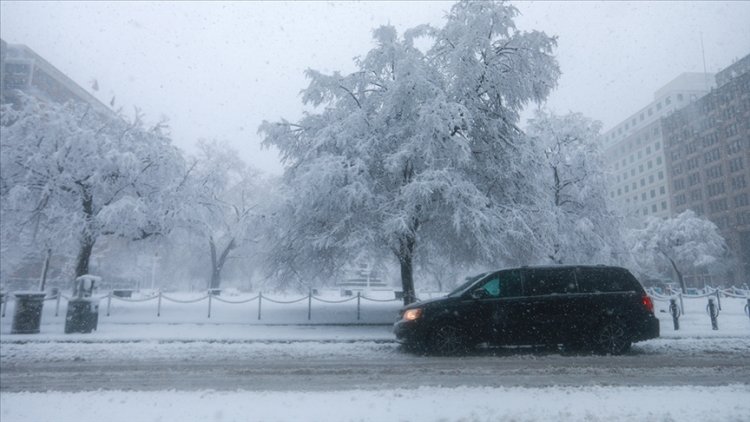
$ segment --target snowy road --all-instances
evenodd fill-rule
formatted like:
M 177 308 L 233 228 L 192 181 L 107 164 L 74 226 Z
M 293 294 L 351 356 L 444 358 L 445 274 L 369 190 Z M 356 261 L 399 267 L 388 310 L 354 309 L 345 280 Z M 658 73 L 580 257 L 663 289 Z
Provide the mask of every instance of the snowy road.
M 745 384 L 750 377 L 750 338 L 727 338 L 703 339 L 659 339 L 635 345 L 631 353 L 624 356 L 567 356 L 556 352 L 525 349 L 497 349 L 481 350 L 464 357 L 433 357 L 415 356 L 402 351 L 396 343 L 371 341 L 317 342 L 313 341 L 211 342 L 207 341 L 62 343 L 58 342 L 18 343 L 2 343 L 0 388 L 2 392 L 49 391 L 133 390 L 142 391 L 171 390 L 326 391 L 360 389 L 431 387 L 541 387 L 554 385 L 575 386 L 660 386 Z

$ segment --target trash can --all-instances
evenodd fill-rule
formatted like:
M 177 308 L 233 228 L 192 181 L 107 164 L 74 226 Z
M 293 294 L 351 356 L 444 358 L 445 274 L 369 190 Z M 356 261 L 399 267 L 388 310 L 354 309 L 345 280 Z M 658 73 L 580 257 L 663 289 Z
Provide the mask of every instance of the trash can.
M 99 299 L 89 298 L 71 298 L 68 303 L 65 324 L 65 333 L 90 333 L 98 328 L 98 319 Z
M 15 309 L 12 324 L 11 334 L 35 334 L 40 332 L 41 315 L 46 294 L 43 292 L 15 292 Z
M 97 329 L 99 304 L 100 299 L 96 299 L 92 297 L 93 291 L 96 283 L 100 281 L 100 278 L 92 275 L 84 275 L 76 278 L 73 292 L 73 296 L 68 302 L 65 324 L 65 333 L 90 333 Z

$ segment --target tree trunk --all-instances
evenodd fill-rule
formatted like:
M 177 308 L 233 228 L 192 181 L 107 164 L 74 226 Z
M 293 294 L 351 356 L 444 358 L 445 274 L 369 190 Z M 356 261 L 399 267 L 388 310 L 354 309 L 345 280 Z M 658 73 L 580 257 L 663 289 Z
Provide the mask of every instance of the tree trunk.
M 81 187 L 82 203 L 82 211 L 86 218 L 86 224 L 82 233 L 78 255 L 76 261 L 75 278 L 89 273 L 89 263 L 93 248 L 97 238 L 91 234 L 91 227 L 94 214 L 94 203 L 88 184 L 78 183 Z
M 46 281 L 50 262 L 52 253 L 52 248 L 47 248 L 46 255 L 40 279 L 40 291 L 45 291 L 46 285 Z
M 412 236 L 406 236 L 399 241 L 400 245 L 397 258 L 398 257 L 400 265 L 402 284 L 404 305 L 407 305 L 416 301 L 416 297 L 413 278 L 413 255 L 415 240 Z
M 84 234 L 81 240 L 79 250 L 76 261 L 75 274 L 76 278 L 82 275 L 89 274 L 89 263 L 90 259 L 96 240 L 91 236 L 87 234 Z
M 679 270 L 675 262 L 666 254 L 662 252 L 662 253 L 668 260 L 672 266 L 677 275 L 681 290 L 683 294 L 686 294 L 686 285 L 682 274 Z
M 209 243 L 211 255 L 212 267 L 212 272 L 209 289 L 219 289 L 221 282 L 221 272 L 231 250 L 235 248 L 236 244 L 234 237 L 230 241 L 219 256 L 217 256 L 216 244 L 212 237 L 209 238 Z

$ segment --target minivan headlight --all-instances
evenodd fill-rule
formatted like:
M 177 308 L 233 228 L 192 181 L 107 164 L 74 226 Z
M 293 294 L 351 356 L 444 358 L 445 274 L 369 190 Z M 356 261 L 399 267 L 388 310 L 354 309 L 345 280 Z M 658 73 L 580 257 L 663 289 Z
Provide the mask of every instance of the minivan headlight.
M 413 308 L 415 309 L 410 309 L 405 311 L 403 315 L 403 320 L 408 321 L 412 321 L 416 320 L 420 318 L 422 314 L 422 309 L 420 308 Z

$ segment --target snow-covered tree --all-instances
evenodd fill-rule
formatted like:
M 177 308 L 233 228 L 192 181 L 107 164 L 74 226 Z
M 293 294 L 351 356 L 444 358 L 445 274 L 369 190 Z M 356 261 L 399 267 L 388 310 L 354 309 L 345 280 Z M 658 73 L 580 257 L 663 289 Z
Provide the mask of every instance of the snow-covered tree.
M 239 157 L 237 152 L 223 143 L 201 141 L 198 145 L 199 152 L 189 179 L 190 191 L 188 202 L 192 206 L 180 217 L 185 223 L 185 228 L 196 233 L 202 238 L 203 245 L 207 245 L 211 264 L 209 288 L 220 288 L 222 272 L 232 252 L 239 248 L 250 244 L 255 237 L 259 236 L 257 224 L 260 217 L 258 210 L 259 195 L 262 179 L 260 173 L 247 166 Z
M 132 240 L 142 239 L 167 232 L 171 226 L 184 172 L 183 160 L 160 125 L 149 128 L 145 127 L 139 115 L 131 122 L 98 114 L 85 104 L 41 102 L 31 97 L 23 97 L 18 106 L 3 105 L 1 110 L 2 168 L 1 176 L 4 244 L 6 238 L 16 236 L 41 239 L 42 248 L 55 248 L 55 253 L 63 253 L 60 248 L 76 249 L 74 276 L 89 273 L 89 261 L 97 240 L 103 236 L 114 236 Z
M 344 75 L 338 72 L 328 75 L 308 69 L 310 84 L 303 92 L 303 103 L 319 107 L 298 122 L 263 123 L 259 130 L 265 137 L 264 144 L 278 147 L 287 166 L 284 178 L 289 187 L 285 208 L 286 234 L 278 237 L 284 244 L 278 246 L 277 262 L 313 263 L 319 268 L 332 269 L 365 250 L 372 256 L 382 256 L 383 251 L 390 251 L 400 267 L 405 304 L 415 300 L 413 270 L 420 244 L 430 244 L 430 253 L 441 253 L 467 262 L 516 255 L 518 250 L 530 249 L 533 229 L 527 220 L 527 208 L 533 207 L 537 188 L 529 184 L 527 175 L 540 165 L 517 125 L 521 108 L 530 102 L 543 100 L 554 86 L 559 75 L 558 64 L 551 54 L 556 40 L 540 32 L 519 32 L 513 22 L 518 10 L 504 3 L 462 1 L 453 6 L 442 29 L 424 25 L 407 31 L 400 38 L 392 26 L 382 26 L 374 31 L 376 46 L 363 58 L 356 59 L 357 71 Z M 417 38 L 433 41 L 426 54 L 413 44 Z
M 546 170 L 540 174 L 540 184 L 546 192 L 545 201 L 540 204 L 541 211 L 538 234 L 541 246 L 547 250 L 546 258 L 555 263 L 596 263 L 605 264 L 616 263 L 625 248 L 621 238 L 620 220 L 607 206 L 604 166 L 599 148 L 601 142 L 599 138 L 600 123 L 587 118 L 579 113 L 571 113 L 561 116 L 540 110 L 529 123 L 526 134 L 544 151 Z
M 673 269 L 678 278 L 682 292 L 686 293 L 686 285 L 682 275 L 688 270 L 700 268 L 714 263 L 727 256 L 727 246 L 716 225 L 706 219 L 696 216 L 694 212 L 689 209 L 674 217 L 665 219 L 650 217 L 642 229 L 634 229 L 629 232 L 629 240 L 631 244 L 631 250 L 637 262 L 642 268 L 651 269 L 658 268 L 661 259 Z

